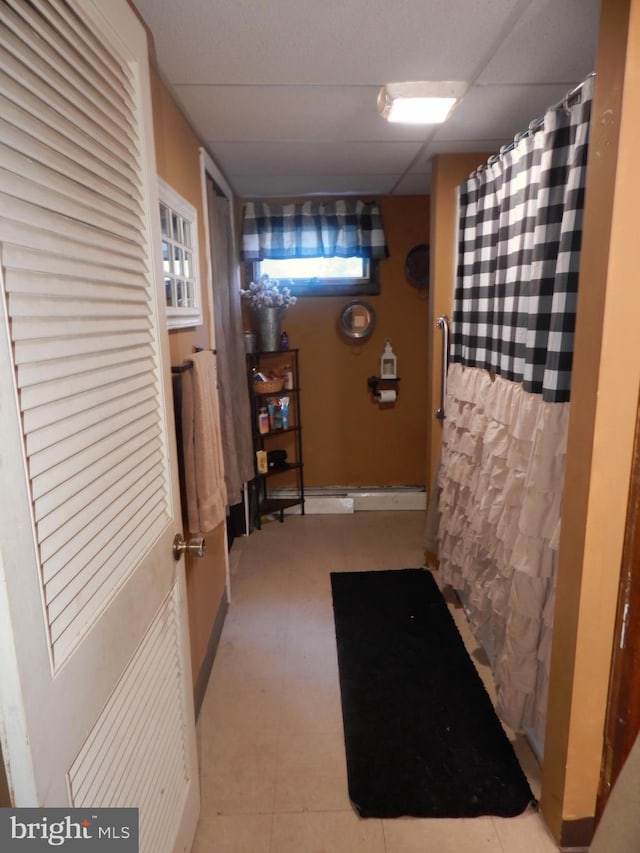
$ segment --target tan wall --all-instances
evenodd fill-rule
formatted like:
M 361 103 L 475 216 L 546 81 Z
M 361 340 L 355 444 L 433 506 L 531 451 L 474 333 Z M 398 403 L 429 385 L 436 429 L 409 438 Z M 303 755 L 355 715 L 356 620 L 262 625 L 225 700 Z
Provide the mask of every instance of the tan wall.
M 211 349 L 213 337 L 208 320 L 210 316 L 210 293 L 207 284 L 208 267 L 205 249 L 204 214 L 202 203 L 198 140 L 152 66 L 151 80 L 157 167 L 160 176 L 197 209 L 199 252 L 204 319 L 204 324 L 199 327 L 169 332 L 172 364 L 179 364 L 191 354 L 195 345 Z M 197 680 L 221 600 L 224 594 L 225 578 L 226 536 L 223 524 L 211 534 L 207 535 L 207 552 L 205 558 L 195 559 L 187 557 L 186 567 L 193 679 Z M 184 520 L 184 534 L 188 533 Z
M 440 403 L 442 360 L 442 332 L 436 328 L 436 319 L 442 315 L 451 317 L 452 311 L 456 256 L 457 206 L 457 187 L 479 165 L 485 161 L 491 152 L 437 156 L 434 161 L 432 171 L 431 215 L 431 280 L 428 321 L 429 335 L 429 350 L 428 361 L 430 366 L 427 385 L 427 445 L 426 474 L 428 489 L 432 487 L 436 472 L 440 446 L 442 424 L 433 416 Z
M 290 346 L 300 348 L 301 395 L 305 485 L 309 487 L 415 485 L 424 485 L 424 451 L 426 440 L 427 317 L 427 295 L 409 284 L 404 273 L 406 253 L 415 245 L 428 242 L 429 228 L 428 196 L 408 196 L 383 198 L 381 204 L 390 257 L 380 263 L 381 295 L 363 297 L 375 310 L 377 318 L 376 330 L 365 342 L 357 344 L 345 339 L 338 330 L 338 320 L 341 309 L 352 300 L 348 297 L 303 297 L 286 313 L 283 325 L 290 337 Z M 367 386 L 367 377 L 379 374 L 381 357 L 386 338 L 390 338 L 398 361 L 398 373 L 401 378 L 399 396 L 395 405 L 385 408 L 373 401 Z
M 640 129 L 640 0 L 603 4 L 586 199 L 567 466 L 553 649 L 542 806 L 546 818 L 557 836 L 562 822 L 593 816 L 599 777 L 615 611 L 622 552 L 640 374 L 637 323 L 640 312 L 637 248 L 637 204 L 640 182 L 637 166 L 637 148 Z

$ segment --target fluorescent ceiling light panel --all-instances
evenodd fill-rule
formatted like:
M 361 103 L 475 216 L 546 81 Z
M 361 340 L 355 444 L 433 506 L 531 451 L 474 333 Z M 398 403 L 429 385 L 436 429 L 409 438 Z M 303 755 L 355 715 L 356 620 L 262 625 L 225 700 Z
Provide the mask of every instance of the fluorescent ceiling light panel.
M 378 109 L 382 116 L 390 122 L 420 124 L 431 124 L 444 122 L 455 104 L 464 93 L 466 86 L 464 82 L 444 81 L 415 81 L 411 82 L 387 84 L 382 88 L 378 96 Z

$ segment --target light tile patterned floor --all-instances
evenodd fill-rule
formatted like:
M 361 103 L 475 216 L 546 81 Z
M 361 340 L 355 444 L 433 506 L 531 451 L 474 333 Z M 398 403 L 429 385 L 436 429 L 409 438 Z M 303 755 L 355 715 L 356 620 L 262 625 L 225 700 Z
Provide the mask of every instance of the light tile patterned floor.
M 289 516 L 284 523 L 268 522 L 263 529 L 235 542 L 232 549 L 232 599 L 198 725 L 201 765 L 201 815 L 193 853 L 524 853 L 557 853 L 557 849 L 538 815 L 530 811 L 514 819 L 481 818 L 465 820 L 362 820 L 354 813 L 348 798 L 336 651 L 329 573 L 335 571 L 422 567 L 424 513 L 395 511 L 339 515 Z M 516 747 L 535 794 L 539 794 L 538 765 L 521 737 Z M 476 646 L 459 609 L 453 614 L 470 649 Z M 490 689 L 490 672 L 477 663 Z

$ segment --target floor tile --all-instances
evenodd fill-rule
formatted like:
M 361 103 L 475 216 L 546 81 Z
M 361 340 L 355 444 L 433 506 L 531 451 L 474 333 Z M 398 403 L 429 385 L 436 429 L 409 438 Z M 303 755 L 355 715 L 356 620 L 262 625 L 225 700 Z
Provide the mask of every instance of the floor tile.
M 337 683 L 338 675 L 337 652 L 335 633 L 333 629 L 329 632 L 325 631 L 313 631 L 303 632 L 298 635 L 289 634 L 287 638 L 284 671 L 285 679 L 312 677 Z
M 503 853 L 497 831 L 490 817 L 478 817 L 480 818 L 447 820 L 435 819 L 407 819 L 383 820 L 384 833 L 387 853 Z M 520 852 L 530 853 L 529 849 L 523 845 Z
M 295 734 L 282 731 L 279 743 L 274 805 L 275 813 L 291 812 L 346 810 L 349 806 L 343 736 L 340 732 L 309 734 Z
M 191 853 L 270 853 L 271 838 L 272 814 L 263 815 L 246 815 L 216 816 L 209 818 L 201 818 L 198 825 L 196 839 Z
M 274 678 L 283 676 L 284 671 L 286 640 L 284 633 L 269 632 L 227 632 L 223 631 L 212 669 L 211 678 L 213 682 L 210 686 L 212 690 L 220 689 L 221 685 L 226 682 L 267 677 Z
M 201 811 L 203 817 L 219 814 L 271 814 L 273 810 L 278 747 L 277 736 L 256 732 L 251 735 L 231 733 L 226 729 L 210 737 L 201 737 Z
M 376 820 L 360 820 L 352 810 L 340 812 L 310 812 L 299 814 L 274 814 L 272 834 L 271 853 L 385 853 L 385 845 L 381 822 Z
M 284 733 L 300 734 L 338 733 L 342 739 L 342 711 L 339 685 L 334 682 L 327 682 L 313 675 L 306 677 L 290 677 L 286 679 L 282 696 L 280 719 L 280 731 Z
M 558 853 L 558 848 L 539 814 L 533 811 L 527 811 L 526 813 L 516 818 L 507 819 L 493 818 L 494 825 L 502 846 L 503 853 L 551 853 Z M 526 839 L 526 848 L 523 843 L 523 839 Z
M 224 689 L 209 692 L 203 701 L 199 717 L 200 736 L 206 737 L 224 730 L 229 730 L 235 733 L 252 735 L 255 731 L 277 734 L 280 727 L 281 708 L 283 699 L 283 680 L 278 678 L 245 678 L 225 684 Z

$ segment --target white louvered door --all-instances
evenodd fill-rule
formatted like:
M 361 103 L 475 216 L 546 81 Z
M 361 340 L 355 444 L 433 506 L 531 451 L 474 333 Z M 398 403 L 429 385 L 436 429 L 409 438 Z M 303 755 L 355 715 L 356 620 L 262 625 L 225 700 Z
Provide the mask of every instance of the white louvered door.
M 198 813 L 198 786 L 183 563 L 173 561 L 172 541 L 180 526 L 166 327 L 161 291 L 158 211 L 145 32 L 125 0 L 1 0 L 0 5 L 0 345 L 0 472 L 2 487 L 0 522 L 0 699 L 2 747 L 16 806 L 138 806 L 142 853 L 170 853 L 190 849 Z

